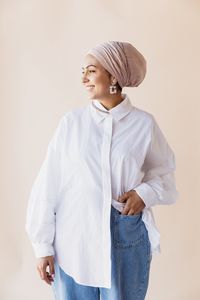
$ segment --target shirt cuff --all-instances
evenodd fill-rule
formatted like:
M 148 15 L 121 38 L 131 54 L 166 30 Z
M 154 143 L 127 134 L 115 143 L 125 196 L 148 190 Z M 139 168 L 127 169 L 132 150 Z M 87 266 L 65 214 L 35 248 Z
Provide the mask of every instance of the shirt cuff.
M 142 199 L 146 206 L 148 208 L 156 204 L 157 204 L 157 199 L 158 197 L 156 193 L 151 187 L 151 186 L 146 183 L 142 183 L 135 188 L 132 190 L 135 190 L 140 197 Z
M 37 258 L 43 257 L 50 256 L 54 255 L 54 249 L 52 245 L 47 243 L 32 243 L 34 251 L 36 258 Z

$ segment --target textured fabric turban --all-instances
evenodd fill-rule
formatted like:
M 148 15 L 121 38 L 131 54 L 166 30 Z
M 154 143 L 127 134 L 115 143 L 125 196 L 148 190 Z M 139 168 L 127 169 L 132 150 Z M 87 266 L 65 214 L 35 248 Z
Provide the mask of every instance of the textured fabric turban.
M 96 46 L 88 51 L 87 54 L 93 55 L 106 70 L 117 79 L 118 82 L 121 87 L 137 87 L 143 80 L 145 76 L 146 72 L 146 61 L 142 54 L 131 44 L 129 42 L 110 41 L 101 43 Z

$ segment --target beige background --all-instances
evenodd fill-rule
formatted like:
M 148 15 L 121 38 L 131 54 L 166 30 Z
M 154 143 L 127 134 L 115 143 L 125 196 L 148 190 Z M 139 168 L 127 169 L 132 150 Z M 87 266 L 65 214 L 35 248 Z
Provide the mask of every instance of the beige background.
M 177 169 L 176 174 L 177 188 L 180 194 L 179 199 L 175 205 L 153 207 L 156 222 L 161 234 L 161 255 L 153 257 L 147 300 L 200 300 L 199 272 L 200 264 L 199 188 L 199 122 L 200 94 L 199 90 L 200 48 L 200 1 L 190 0 L 137 1 L 131 0 L 116 1 L 94 0 L 74 1 L 60 0 L 1 0 L 0 5 L 0 42 L 1 122 L 1 171 L 1 216 L 0 220 L 1 236 L 0 300 L 18 300 L 53 299 L 52 288 L 41 280 L 36 270 L 36 262 L 33 251 L 25 232 L 25 214 L 30 189 L 44 157 L 48 143 L 60 117 L 68 110 L 88 103 L 87 93 L 80 83 L 82 60 L 86 51 L 100 42 L 110 40 L 118 40 L 129 41 L 139 49 L 147 59 L 148 65 L 147 76 L 139 88 L 127 88 L 122 91 L 128 93 L 133 104 L 154 114 L 175 153 Z

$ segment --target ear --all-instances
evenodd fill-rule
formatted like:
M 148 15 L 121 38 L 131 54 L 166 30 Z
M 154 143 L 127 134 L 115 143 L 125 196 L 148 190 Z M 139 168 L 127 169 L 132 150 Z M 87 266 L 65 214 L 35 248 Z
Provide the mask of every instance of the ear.
M 117 83 L 117 79 L 113 76 L 112 75 L 110 76 L 111 82 L 111 83 L 115 85 Z

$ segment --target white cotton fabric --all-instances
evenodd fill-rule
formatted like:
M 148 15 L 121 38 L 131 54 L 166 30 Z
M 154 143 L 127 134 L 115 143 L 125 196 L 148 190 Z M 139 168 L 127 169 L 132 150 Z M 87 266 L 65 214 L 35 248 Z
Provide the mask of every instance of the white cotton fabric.
M 117 201 L 118 197 L 130 190 L 135 189 L 147 206 L 142 211 L 142 218 L 148 231 L 152 254 L 160 253 L 160 234 L 154 219 L 152 207 L 156 205 L 174 204 L 178 196 L 174 179 L 175 163 L 174 154 L 165 137 L 152 114 L 133 106 L 127 94 L 123 94 L 124 100 L 112 109 L 108 110 L 97 100 L 93 100 L 87 105 L 71 110 L 63 115 L 48 146 L 46 156 L 32 187 L 27 209 L 26 230 L 33 246 L 36 257 L 56 255 L 60 267 L 78 283 L 84 285 L 111 288 L 111 248 L 110 221 L 111 205 L 121 211 L 124 204 Z

